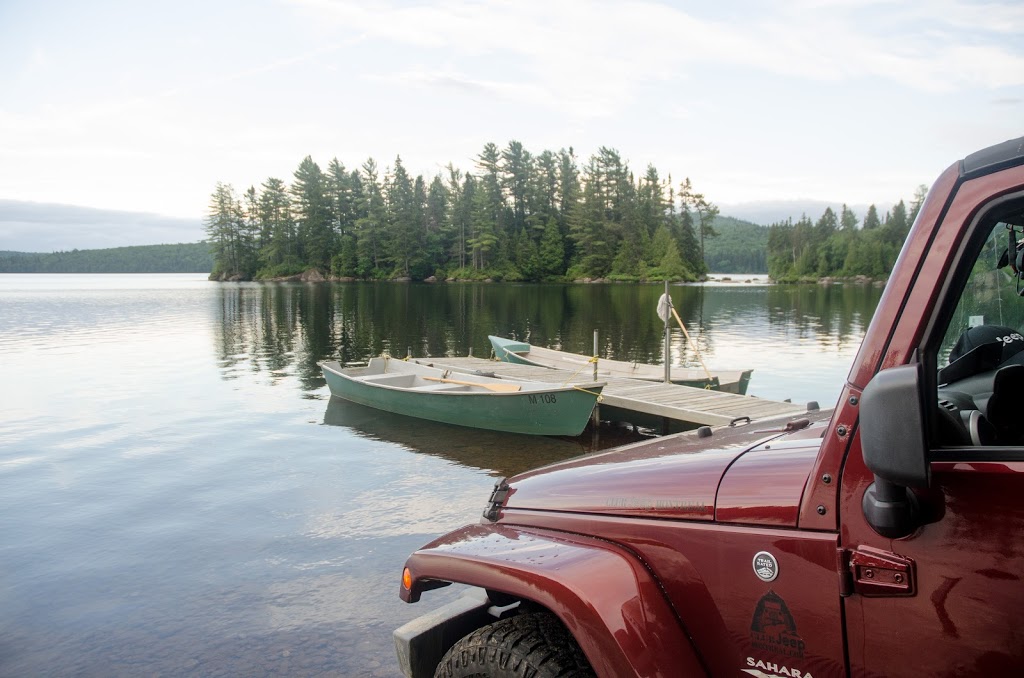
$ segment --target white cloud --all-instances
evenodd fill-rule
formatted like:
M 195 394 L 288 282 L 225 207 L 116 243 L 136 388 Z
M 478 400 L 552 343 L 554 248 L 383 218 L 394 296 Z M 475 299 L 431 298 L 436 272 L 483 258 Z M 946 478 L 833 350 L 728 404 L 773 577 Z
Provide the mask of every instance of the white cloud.
M 1002 37 L 1024 31 L 1024 11 L 1020 7 L 990 4 L 979 7 L 958 2 L 932 3 L 813 1 L 774 4 L 741 22 L 706 19 L 665 4 L 649 2 L 616 3 L 569 0 L 550 2 L 485 2 L 455 1 L 407 7 L 384 3 L 367 4 L 353 0 L 297 0 L 334 21 L 340 30 L 425 48 L 443 49 L 470 57 L 506 53 L 516 55 L 547 93 L 599 91 L 611 102 L 629 94 L 634 83 L 675 78 L 709 63 L 723 63 L 791 77 L 830 81 L 855 77 L 877 77 L 927 91 L 944 91 L 974 84 L 989 87 L 1024 85 L 1024 62 L 1013 46 L 987 42 L 974 31 L 992 31 Z M 864 22 L 864 9 L 883 9 Z M 595 96 L 578 96 L 584 103 Z
M 39 12 L 35 31 L 0 29 L 0 53 L 11 66 L 0 78 L 0 197 L 200 217 L 217 180 L 243 189 L 273 176 L 286 180 L 307 153 L 322 165 L 336 156 L 351 169 L 373 156 L 385 168 L 399 153 L 410 172 L 431 175 L 449 163 L 468 171 L 484 143 L 519 139 L 531 152 L 574 146 L 582 163 L 603 144 L 618 149 L 635 170 L 654 164 L 662 175 L 688 176 L 717 202 L 803 197 L 856 202 L 899 200 L 963 154 L 1020 134 L 1024 79 L 1024 5 L 1011 3 L 797 0 L 790 2 L 688 3 L 563 0 L 400 2 L 305 0 L 254 7 L 226 5 L 201 15 L 179 8 L 172 27 L 141 11 L 112 29 L 108 20 L 121 11 L 100 0 L 62 29 Z
M 0 199 L 0 249 L 29 252 L 46 252 L 153 244 L 167 244 L 197 242 L 206 236 L 199 219 L 179 219 L 147 213 L 92 209 L 72 205 L 50 204 Z

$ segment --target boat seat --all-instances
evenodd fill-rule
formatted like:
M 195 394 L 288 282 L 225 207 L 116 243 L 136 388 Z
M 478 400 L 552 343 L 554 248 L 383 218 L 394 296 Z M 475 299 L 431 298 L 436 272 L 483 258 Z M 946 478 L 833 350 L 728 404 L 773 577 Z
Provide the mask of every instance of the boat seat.
M 371 383 L 378 384 L 402 387 L 408 387 L 413 386 L 416 376 L 412 374 L 376 374 L 357 378 L 361 381 Z
M 444 392 L 451 391 L 470 391 L 468 386 L 439 383 L 437 384 L 431 384 L 420 386 L 416 386 L 414 387 L 416 391 L 423 391 L 436 392 L 440 391 Z

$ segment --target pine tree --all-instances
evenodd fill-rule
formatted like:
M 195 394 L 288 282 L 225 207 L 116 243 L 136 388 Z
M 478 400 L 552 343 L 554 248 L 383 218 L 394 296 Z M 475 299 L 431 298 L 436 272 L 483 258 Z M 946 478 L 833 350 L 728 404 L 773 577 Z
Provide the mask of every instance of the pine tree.
M 467 243 L 471 251 L 473 268 L 478 270 L 486 268 L 491 262 L 504 233 L 505 207 L 501 185 L 500 168 L 500 156 L 496 144 L 488 143 L 478 157 L 477 166 L 481 172 L 480 185 L 476 193 L 473 205 L 473 232 Z
M 651 274 L 652 278 L 674 280 L 691 280 L 695 277 L 681 256 L 676 238 L 672 234 L 667 223 L 662 223 L 657 229 L 651 241 L 650 252 L 648 259 L 653 264 Z
M 575 253 L 574 276 L 599 278 L 607 275 L 611 268 L 613 249 L 610 242 L 610 217 L 615 216 L 614 191 L 607 184 L 605 167 L 594 155 L 583 170 L 582 189 L 582 199 L 573 207 L 569 216 L 570 237 L 574 245 Z
M 501 171 L 502 175 L 500 184 L 511 203 L 512 218 L 509 228 L 514 232 L 519 233 L 527 226 L 528 208 L 528 193 L 530 177 L 533 170 L 533 160 L 531 155 L 519 141 L 510 141 L 507 147 L 501 154 Z
M 460 269 L 466 268 L 467 244 L 470 211 L 468 205 L 471 201 L 466 200 L 462 173 L 450 163 L 447 167 L 448 174 L 446 186 L 450 204 L 446 228 L 446 241 L 450 243 L 446 253 L 450 258 L 453 265 Z M 466 182 L 470 181 L 467 176 Z
M 532 231 L 542 233 L 546 231 L 548 220 L 557 219 L 559 214 L 559 167 L 557 157 L 550 151 L 545 151 L 536 158 L 534 165 L 534 170 L 530 175 L 530 184 L 528 198 L 528 213 L 527 221 Z
M 291 205 L 287 187 L 282 180 L 271 177 L 263 183 L 259 201 L 259 215 L 262 246 L 259 253 L 260 266 L 264 269 L 271 269 L 285 263 L 290 268 L 300 268 L 297 252 L 296 231 L 291 215 Z
M 809 276 L 815 274 L 817 269 L 817 248 L 813 238 L 814 224 L 804 213 L 794 225 L 792 240 L 792 245 L 795 256 L 794 263 L 794 273 L 798 276 Z
M 231 185 L 218 182 L 211 197 L 205 227 L 214 257 L 214 270 L 211 276 L 236 277 L 250 277 L 253 271 L 245 269 L 245 264 L 251 257 L 251 253 L 246 250 L 243 232 L 245 225 L 242 207 Z
M 474 192 L 471 207 L 471 229 L 467 244 L 471 255 L 472 267 L 476 270 L 481 270 L 487 267 L 491 262 L 491 256 L 499 242 L 497 225 L 499 221 L 500 207 L 496 204 L 494 186 L 485 178 L 477 182 L 481 184 Z
M 828 276 L 840 267 L 845 258 L 845 252 L 832 251 L 836 245 L 833 238 L 838 229 L 839 222 L 831 207 L 827 207 L 814 226 L 813 243 L 814 250 L 811 255 L 817 259 L 816 274 L 820 277 Z
M 401 157 L 396 157 L 394 170 L 387 188 L 388 226 L 388 245 L 389 257 L 396 265 L 396 273 L 409 278 L 412 268 L 417 265 L 424 252 L 425 242 L 425 233 L 417 216 L 418 209 L 413 184 L 401 161 Z
M 886 243 L 893 245 L 902 245 L 909 231 L 906 207 L 902 199 L 893 208 L 884 225 L 884 233 L 883 238 Z
M 426 258 L 430 265 L 431 273 L 446 263 L 446 254 L 450 249 L 451 243 L 448 238 L 449 208 L 449 197 L 448 190 L 441 176 L 435 174 L 426 193 L 423 219 L 423 223 L 426 234 Z
M 687 177 L 681 185 L 679 197 L 685 206 L 693 210 L 696 217 L 696 230 L 699 238 L 700 260 L 698 271 L 702 275 L 707 272 L 704 253 L 705 247 L 705 239 L 716 237 L 717 233 L 712 226 L 719 213 L 719 208 L 705 198 L 704 194 L 694 192 L 690 179 Z
M 356 216 L 351 184 L 351 177 L 344 165 L 335 158 L 329 163 L 326 179 L 326 191 L 330 203 L 333 220 L 332 229 L 338 238 L 354 232 Z
M 797 256 L 793 240 L 794 236 L 794 227 L 790 219 L 786 221 L 774 223 L 769 227 L 768 246 L 768 269 L 770 277 L 777 280 L 784 280 L 789 279 L 795 275 L 794 270 Z
M 325 175 L 310 156 L 306 156 L 294 174 L 294 181 L 291 187 L 294 213 L 298 226 L 299 255 L 302 260 L 311 266 L 323 271 L 329 270 L 331 259 L 336 249 L 336 245 L 332 226 L 333 216 L 327 191 Z
M 676 228 L 678 235 L 679 250 L 684 262 L 691 271 L 703 273 L 705 269 L 704 259 L 698 239 L 693 215 L 686 203 L 681 202 L 679 215 Z
M 858 222 L 856 215 L 853 211 L 849 209 L 845 203 L 842 206 L 839 221 L 840 228 L 845 231 L 852 231 L 856 229 Z
M 581 188 L 579 178 L 579 172 L 572 147 L 567 150 L 563 149 L 558 154 L 558 223 L 565 247 L 565 263 L 574 258 L 573 240 L 569 236 L 570 229 L 569 224 L 570 215 L 578 208 L 581 194 Z
M 872 203 L 869 207 L 863 222 L 863 230 L 868 231 L 879 228 L 881 224 L 878 214 L 876 206 Z
M 687 280 L 694 279 L 692 275 L 687 269 L 679 253 L 678 248 L 674 240 L 669 241 L 658 267 L 663 278 L 669 280 Z
M 376 162 L 370 157 L 362 166 L 361 187 L 361 199 L 357 205 L 359 214 L 356 222 L 357 240 L 357 270 L 360 277 L 369 278 L 379 274 L 383 260 L 383 252 L 382 241 L 387 220 L 387 216 Z
M 565 256 L 563 239 L 557 221 L 553 218 L 549 218 L 545 227 L 539 250 L 539 260 L 538 273 L 542 279 L 550 279 L 562 275 L 564 271 L 564 260 Z
M 657 170 L 653 165 L 649 165 L 637 191 L 637 216 L 638 224 L 642 232 L 649 240 L 664 221 L 666 207 L 663 192 L 663 186 L 659 178 Z

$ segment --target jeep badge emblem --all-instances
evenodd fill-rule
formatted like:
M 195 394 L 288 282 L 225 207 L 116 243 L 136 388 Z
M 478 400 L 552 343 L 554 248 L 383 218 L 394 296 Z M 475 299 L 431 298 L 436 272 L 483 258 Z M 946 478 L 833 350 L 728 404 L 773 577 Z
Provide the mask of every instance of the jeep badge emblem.
M 758 578 L 766 582 L 771 582 L 777 578 L 779 571 L 779 567 L 776 558 L 771 554 L 765 551 L 756 553 L 753 559 L 753 569 Z

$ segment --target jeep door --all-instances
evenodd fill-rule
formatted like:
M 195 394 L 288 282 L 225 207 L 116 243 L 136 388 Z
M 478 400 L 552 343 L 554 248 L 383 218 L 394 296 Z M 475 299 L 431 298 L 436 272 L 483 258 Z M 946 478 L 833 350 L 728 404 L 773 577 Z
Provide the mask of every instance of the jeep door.
M 850 443 L 839 492 L 844 614 L 849 671 L 854 676 L 1019 676 L 1024 664 L 1024 503 L 1024 365 L 1024 272 L 1024 184 L 1020 156 L 977 168 L 965 161 L 950 197 L 936 196 L 939 218 L 930 224 L 919 218 L 910 237 L 924 242 L 921 261 L 901 260 L 879 310 L 896 318 L 890 328 L 873 328 L 851 373 L 848 401 L 856 404 L 866 374 L 914 364 L 920 376 L 911 379 L 887 415 L 869 413 L 868 398 Z M 878 503 L 872 493 L 895 477 L 873 461 L 881 451 L 894 465 L 912 469 L 919 454 L 921 471 L 904 485 L 890 481 L 901 501 Z M 895 442 L 879 452 L 880 435 Z

